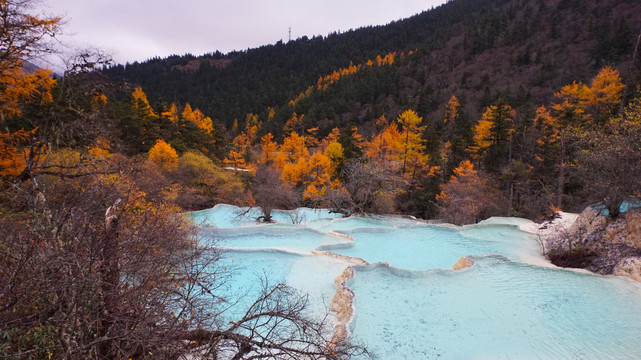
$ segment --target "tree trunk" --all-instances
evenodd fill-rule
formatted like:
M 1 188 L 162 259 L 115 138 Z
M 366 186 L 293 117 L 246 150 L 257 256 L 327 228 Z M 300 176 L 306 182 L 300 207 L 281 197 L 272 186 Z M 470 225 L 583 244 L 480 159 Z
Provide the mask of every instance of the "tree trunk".
M 506 216 L 508 217 L 511 216 L 512 211 L 513 207 L 514 193 L 514 183 L 510 183 L 510 195 L 507 212 Z
M 408 149 L 409 135 L 409 129 L 407 129 L 406 132 L 406 136 L 404 150 L 403 161 L 402 172 L 400 172 L 404 175 L 405 174 L 407 158 Z
M 561 138 L 560 149 L 560 157 L 558 178 L 557 189 L 557 202 L 556 207 L 560 210 L 562 209 L 564 192 L 565 174 L 565 144 L 564 137 L 562 134 Z
M 105 236 L 101 254 L 101 263 L 102 290 L 104 305 L 104 309 L 103 318 L 100 322 L 99 336 L 103 337 L 108 335 L 110 329 L 114 322 L 114 318 L 118 307 L 118 290 L 120 278 L 117 225 L 118 223 L 117 208 L 122 199 L 117 199 L 113 205 L 107 209 L 105 216 Z M 99 358 L 110 359 L 119 359 L 118 354 L 113 350 L 112 341 L 104 341 L 98 348 Z

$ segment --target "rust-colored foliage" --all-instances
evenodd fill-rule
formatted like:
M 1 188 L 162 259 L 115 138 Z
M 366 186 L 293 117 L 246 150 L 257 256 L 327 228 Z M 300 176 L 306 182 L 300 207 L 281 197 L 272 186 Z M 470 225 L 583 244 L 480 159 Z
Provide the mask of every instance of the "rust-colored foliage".
M 465 160 L 454 170 L 454 174 L 447 183 L 442 186 L 442 191 L 436 198 L 439 203 L 439 217 L 451 223 L 458 224 L 474 223 L 478 220 L 486 218 L 490 216 L 498 215 L 503 207 L 501 196 L 496 186 L 491 183 L 487 177 L 482 176 L 475 170 L 473 165 L 469 160 Z

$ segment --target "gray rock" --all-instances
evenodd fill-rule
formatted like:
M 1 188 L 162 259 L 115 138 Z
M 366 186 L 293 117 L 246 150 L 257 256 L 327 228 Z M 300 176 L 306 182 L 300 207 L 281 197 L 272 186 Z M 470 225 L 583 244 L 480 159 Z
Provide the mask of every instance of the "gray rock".
M 641 257 L 628 257 L 620 260 L 613 270 L 613 274 L 619 276 L 623 276 L 627 277 L 636 281 L 641 281 Z
M 592 206 L 585 209 L 565 233 L 561 233 L 556 236 L 555 243 L 549 242 L 550 248 L 566 251 L 576 248 L 585 247 L 596 255 L 589 263 L 587 270 L 602 274 L 613 274 L 625 276 L 641 282 L 641 209 L 632 209 L 620 215 L 615 219 L 605 215 L 597 208 Z

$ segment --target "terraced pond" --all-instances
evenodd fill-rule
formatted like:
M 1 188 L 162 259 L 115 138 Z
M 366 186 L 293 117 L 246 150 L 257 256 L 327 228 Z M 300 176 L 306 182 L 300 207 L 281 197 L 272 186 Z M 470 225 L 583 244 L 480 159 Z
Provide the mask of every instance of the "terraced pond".
M 337 289 L 333 280 L 348 267 L 354 268 L 354 277 L 345 283 L 354 292 L 353 315 L 347 327 L 353 340 L 365 344 L 379 359 L 641 359 L 641 285 L 626 279 L 600 276 L 553 267 L 542 257 L 536 237 L 518 229 L 528 220 L 496 218 L 471 226 L 434 225 L 404 217 L 352 217 L 343 219 L 324 211 L 301 208 L 293 211 L 275 211 L 275 224 L 258 224 L 253 220 L 258 214 L 224 204 L 211 209 L 190 214 L 202 226 L 201 239 L 227 248 L 224 262 L 237 269 L 229 285 L 230 294 L 239 298 L 238 311 L 260 291 L 261 279 L 268 279 L 272 284 L 283 283 L 309 294 L 312 309 L 320 315 L 326 312 Z M 451 266 L 462 257 L 472 260 L 473 265 L 461 270 L 450 270 Z

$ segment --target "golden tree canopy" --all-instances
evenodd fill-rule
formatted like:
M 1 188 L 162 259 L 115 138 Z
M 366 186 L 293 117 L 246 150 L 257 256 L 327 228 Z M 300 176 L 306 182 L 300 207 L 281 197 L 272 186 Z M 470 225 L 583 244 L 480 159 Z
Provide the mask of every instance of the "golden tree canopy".
M 132 95 L 133 103 L 132 101 L 132 106 L 135 113 L 143 118 L 155 116 L 154 112 L 150 105 L 147 97 L 141 87 L 136 87 Z
M 447 124 L 453 124 L 458 116 L 459 113 L 460 103 L 455 95 L 452 95 L 452 96 L 446 105 L 446 109 L 444 117 L 444 123 Z
M 157 164 L 162 170 L 167 171 L 175 171 L 177 167 L 178 161 L 178 154 L 172 146 L 161 139 L 158 139 L 153 147 L 149 150 L 148 155 L 149 160 Z
M 265 163 L 269 164 L 275 160 L 276 154 L 278 149 L 278 145 L 273 140 L 273 134 L 269 133 L 261 137 L 261 145 L 262 153 L 258 163 Z
M 10 117 L 21 115 L 22 104 L 34 101 L 39 101 L 43 103 L 51 101 L 50 90 L 55 83 L 49 70 L 39 70 L 30 74 L 25 73 L 23 69 L 25 61 L 32 59 L 35 55 L 52 51 L 44 40 L 58 32 L 61 19 L 57 17 L 45 17 L 28 13 L 34 5 L 33 0 L 0 0 L 0 121 Z
M 206 116 L 198 109 L 193 110 L 191 106 L 187 103 L 184 108 L 183 113 L 182 111 L 182 116 L 184 120 L 193 122 L 196 125 L 203 131 L 210 135 L 213 130 L 213 123 L 211 118 Z

